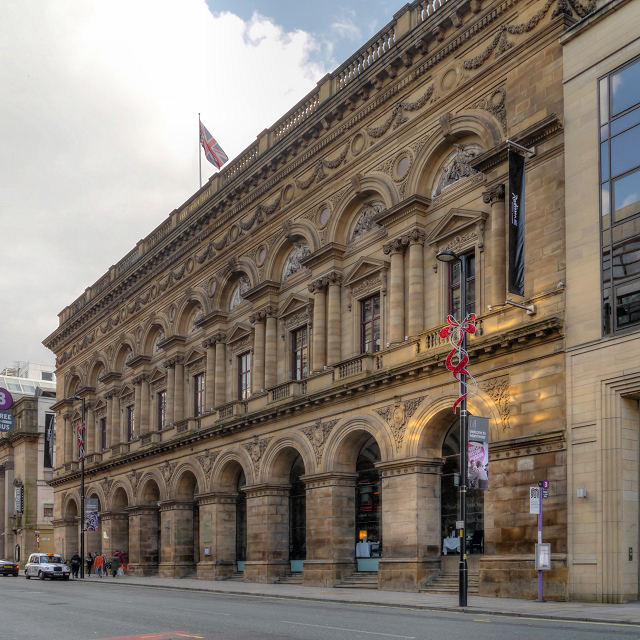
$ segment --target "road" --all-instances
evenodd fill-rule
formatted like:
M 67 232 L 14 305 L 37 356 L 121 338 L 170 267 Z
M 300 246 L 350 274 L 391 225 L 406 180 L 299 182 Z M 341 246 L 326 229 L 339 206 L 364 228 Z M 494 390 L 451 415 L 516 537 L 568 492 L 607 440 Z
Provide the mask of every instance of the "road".
M 572 622 L 398 608 L 394 607 L 340 604 L 295 600 L 297 588 L 292 586 L 291 598 L 226 595 L 169 589 L 148 588 L 114 583 L 111 578 L 58 582 L 27 580 L 23 576 L 0 578 L 0 640 L 80 640 L 125 638 L 139 640 L 184 640 L 188 638 L 215 640 L 440 640 L 461 638 L 475 640 L 640 640 L 640 626 Z

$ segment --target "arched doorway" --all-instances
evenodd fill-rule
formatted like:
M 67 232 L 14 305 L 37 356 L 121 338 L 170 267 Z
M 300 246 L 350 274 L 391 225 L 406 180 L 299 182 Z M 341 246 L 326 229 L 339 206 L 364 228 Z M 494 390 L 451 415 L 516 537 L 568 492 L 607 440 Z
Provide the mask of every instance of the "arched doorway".
M 149 479 L 139 492 L 139 504 L 130 511 L 130 571 L 135 575 L 155 575 L 158 571 L 160 548 L 160 492 L 157 482 L 153 479 Z
M 186 470 L 181 476 L 176 486 L 175 499 L 172 503 L 164 506 L 162 513 L 162 558 L 165 569 L 162 574 L 169 577 L 183 577 L 195 573 L 197 564 L 199 560 L 199 510 L 195 497 L 199 492 L 197 479 L 192 471 Z
M 381 461 L 380 448 L 374 437 L 370 436 L 364 443 L 360 449 L 356 462 L 357 483 L 356 488 L 356 505 L 355 530 L 356 558 L 359 571 L 377 571 L 379 558 L 382 557 L 382 501 L 380 473 L 375 464 Z
M 289 481 L 291 486 L 289 501 L 289 557 L 291 565 L 291 572 L 303 572 L 303 563 L 306 558 L 306 485 L 301 479 L 305 472 L 305 466 L 302 458 L 299 454 L 292 464 Z
M 247 505 L 246 494 L 243 489 L 246 485 L 246 479 L 244 471 L 241 468 L 237 483 L 237 490 L 238 494 L 236 504 L 236 518 L 235 541 L 237 571 L 244 571 L 244 564 L 247 559 Z
M 456 521 L 460 519 L 460 492 L 459 488 L 460 470 L 460 420 L 456 417 L 449 428 L 442 446 L 442 457 L 444 461 L 441 480 L 441 535 L 442 539 L 457 538 Z M 466 522 L 467 544 L 472 540 L 480 540 L 484 532 L 484 490 L 468 489 L 466 493 Z
M 65 526 L 65 534 L 62 541 L 62 548 L 61 552 L 64 559 L 69 560 L 73 554 L 80 551 L 80 532 L 81 524 L 79 518 L 79 511 L 78 504 L 72 499 L 67 503 L 64 516 Z
M 129 558 L 129 529 L 128 512 L 129 502 L 127 494 L 123 487 L 118 487 L 112 499 L 112 506 L 109 514 L 105 516 L 103 523 L 103 529 L 108 535 L 104 537 L 103 552 L 105 555 L 110 556 L 117 551 L 124 554 L 123 560 L 124 564 L 128 564 Z

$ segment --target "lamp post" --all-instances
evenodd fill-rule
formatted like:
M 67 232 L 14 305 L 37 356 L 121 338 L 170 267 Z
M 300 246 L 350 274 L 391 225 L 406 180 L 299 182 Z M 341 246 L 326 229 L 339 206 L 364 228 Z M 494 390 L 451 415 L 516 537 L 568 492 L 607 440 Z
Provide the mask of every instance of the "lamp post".
M 81 415 L 82 413 L 81 424 L 81 434 L 78 439 L 79 449 L 79 456 L 81 475 L 81 484 L 80 488 L 81 500 L 81 533 L 80 556 L 81 563 L 80 568 L 80 576 L 84 580 L 84 563 L 85 535 L 85 481 L 84 474 L 85 452 L 85 434 L 86 430 L 85 417 L 85 398 L 74 396 L 67 399 L 73 401 L 80 400 L 82 404 Z
M 460 403 L 460 480 L 459 487 L 461 528 L 460 533 L 459 587 L 459 606 L 467 606 L 468 571 L 466 553 L 466 508 L 467 474 L 467 458 L 468 450 L 467 439 L 467 412 L 466 389 L 466 376 L 463 370 L 459 375 L 459 396 L 464 396 Z M 459 256 L 454 252 L 449 250 L 439 251 L 436 257 L 440 262 L 449 263 L 460 262 L 460 323 L 464 322 L 466 315 L 466 266 L 464 256 Z M 460 345 L 462 352 L 466 352 L 466 331 L 462 330 L 461 341 Z

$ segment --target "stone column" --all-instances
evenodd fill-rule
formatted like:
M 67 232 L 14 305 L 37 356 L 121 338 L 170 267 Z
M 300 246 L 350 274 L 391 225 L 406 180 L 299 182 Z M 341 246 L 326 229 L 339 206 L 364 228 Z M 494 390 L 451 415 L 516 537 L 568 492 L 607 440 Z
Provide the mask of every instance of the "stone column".
M 377 464 L 381 474 L 383 551 L 379 564 L 379 589 L 383 590 L 417 592 L 431 578 L 436 575 L 440 568 L 441 535 L 440 530 L 440 476 L 442 468 L 442 459 L 436 458 L 431 460 L 419 459 Z
M 327 332 L 328 336 L 327 347 L 327 361 L 330 366 L 342 360 L 341 351 L 342 336 L 341 321 L 341 289 L 342 275 L 333 271 L 327 278 L 328 282 L 328 307 L 327 322 L 328 328 Z
M 265 358 L 265 390 L 277 385 L 277 320 L 276 316 L 277 308 L 269 306 L 266 310 Z
M 424 251 L 425 233 L 418 229 L 414 229 L 408 234 L 409 244 L 409 302 L 407 332 L 409 336 L 415 336 L 424 330 Z
M 129 560 L 130 574 L 138 576 L 154 575 L 158 571 L 159 557 L 159 529 L 160 517 L 158 505 L 141 505 L 128 508 L 129 520 Z
M 147 374 L 145 374 L 141 382 L 141 410 L 139 418 L 135 417 L 139 422 L 139 436 L 147 433 L 151 430 L 150 409 L 150 387 Z
M 216 344 L 215 367 L 215 402 L 214 406 L 218 406 L 224 404 L 226 400 L 226 335 L 222 333 L 218 333 L 214 337 Z
M 168 359 L 163 364 L 167 371 L 166 405 L 166 426 L 174 422 L 175 389 L 175 359 Z
M 183 419 L 184 415 L 184 366 L 182 357 L 176 357 L 175 362 L 175 378 L 174 401 L 174 422 L 177 422 Z
M 113 414 L 113 392 L 108 392 L 103 396 L 106 401 L 107 407 L 106 418 L 107 430 L 106 447 L 109 448 L 113 441 L 112 436 Z
M 306 487 L 306 504 L 307 558 L 303 565 L 303 581 L 305 586 L 332 587 L 335 583 L 356 571 L 355 550 L 355 486 L 358 474 L 351 473 L 329 472 L 318 474 L 303 476 Z
M 498 184 L 483 194 L 483 202 L 491 205 L 491 216 L 490 267 L 489 271 L 491 296 L 489 303 L 494 305 L 503 304 L 506 298 L 506 277 L 507 269 L 505 229 L 506 221 L 505 198 L 505 189 L 503 184 Z
M 63 416 L 64 420 L 64 463 L 67 464 L 73 461 L 73 426 L 70 419 L 70 414 L 67 413 Z
M 85 431 L 85 455 L 96 453 L 96 423 L 94 411 L 94 406 L 93 402 L 86 402 Z
M 327 283 L 326 279 L 319 279 L 308 285 L 308 291 L 314 294 L 313 329 L 312 354 L 312 367 L 313 371 L 322 371 L 326 363 L 326 299 Z
M 215 341 L 211 337 L 202 342 L 202 346 L 205 348 L 206 354 L 205 388 L 205 411 L 208 411 L 215 406 Z
M 158 570 L 158 576 L 173 578 L 183 577 L 192 573 L 196 570 L 194 559 L 194 503 L 189 501 L 184 502 L 170 501 L 161 504 L 161 560 Z
M 234 572 L 236 568 L 236 505 L 238 493 L 212 493 L 198 496 L 200 519 L 200 561 L 197 567 L 197 579 L 215 580 L 224 578 Z M 210 549 L 210 555 L 205 555 L 205 548 Z
M 266 314 L 263 310 L 250 315 L 250 321 L 254 326 L 254 346 L 251 367 L 251 393 L 254 394 L 260 393 L 265 387 L 265 328 Z
M 244 488 L 247 498 L 247 560 L 244 566 L 245 581 L 252 582 L 273 583 L 290 569 L 289 552 L 289 503 L 290 485 L 262 484 Z
M 388 342 L 395 343 L 404 341 L 405 335 L 405 310 L 404 287 L 404 253 L 406 246 L 407 240 L 403 238 L 397 238 L 384 245 L 383 250 L 386 255 L 391 255 L 390 273 L 389 282 L 389 298 L 390 302 L 389 319 L 389 333 Z

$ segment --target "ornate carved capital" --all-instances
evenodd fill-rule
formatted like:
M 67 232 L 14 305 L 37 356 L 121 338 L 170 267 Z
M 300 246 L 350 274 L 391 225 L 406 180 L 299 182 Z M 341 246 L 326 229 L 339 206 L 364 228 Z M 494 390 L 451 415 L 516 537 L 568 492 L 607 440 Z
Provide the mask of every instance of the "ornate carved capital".
M 324 293 L 327 289 L 327 284 L 324 278 L 321 278 L 307 285 L 308 287 L 308 291 L 313 294 L 321 292 Z
M 409 242 L 408 237 L 402 237 L 390 241 L 383 246 L 383 251 L 385 255 L 394 254 L 398 253 L 403 254 Z
M 426 233 L 418 229 L 412 229 L 407 236 L 408 244 L 412 245 L 415 244 L 420 244 L 424 245 L 426 238 Z
M 499 184 L 492 187 L 487 191 L 482 193 L 483 197 L 483 202 L 489 204 L 493 204 L 497 202 L 505 202 L 505 189 L 504 184 Z
M 261 323 L 266 321 L 267 314 L 263 309 L 262 311 L 258 311 L 253 313 L 249 316 L 249 320 L 251 324 Z
M 137 386 L 142 384 L 142 382 L 146 381 L 148 378 L 148 374 L 144 373 L 135 376 L 132 380 L 132 384 Z
M 328 274 L 322 279 L 326 281 L 327 286 L 331 286 L 340 285 L 343 277 L 342 274 L 334 271 Z

